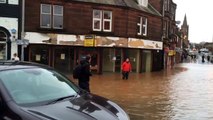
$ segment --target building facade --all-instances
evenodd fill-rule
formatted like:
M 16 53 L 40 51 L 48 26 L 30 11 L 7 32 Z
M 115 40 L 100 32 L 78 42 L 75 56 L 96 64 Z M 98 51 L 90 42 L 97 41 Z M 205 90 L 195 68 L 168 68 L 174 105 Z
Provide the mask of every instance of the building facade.
M 70 1 L 52 0 L 40 0 L 36 1 L 32 0 L 27 0 L 25 4 L 25 39 L 28 39 L 30 43 L 25 50 L 25 60 L 27 60 L 44 64 L 51 66 L 61 71 L 67 72 L 72 71 L 75 65 L 78 64 L 79 60 L 86 55 L 90 54 L 92 59 L 91 64 L 91 70 L 96 73 L 109 72 L 120 72 L 122 63 L 125 58 L 129 57 L 132 64 L 133 72 L 149 72 L 163 69 L 163 54 L 164 54 L 162 38 L 163 33 L 162 31 L 163 25 L 162 6 L 157 4 L 152 5 L 153 0 L 148 1 L 148 0 L 108 0 L 99 1 L 89 0 L 74 0 Z M 164 3 L 160 0 L 161 3 Z
M 164 0 L 163 7 L 164 11 L 163 9 L 163 34 L 162 38 L 164 43 L 164 68 L 170 68 L 174 66 L 175 62 L 176 50 L 177 44 L 179 39 L 177 26 L 176 21 L 176 17 L 175 19 L 176 14 L 176 10 L 177 6 L 172 0 Z
M 13 54 L 14 53 L 18 53 L 18 47 L 16 43 L 16 40 L 21 38 L 21 29 L 22 9 L 21 4 L 22 6 L 22 1 L 20 0 L 0 0 L 0 38 L 0 60 L 10 60 Z

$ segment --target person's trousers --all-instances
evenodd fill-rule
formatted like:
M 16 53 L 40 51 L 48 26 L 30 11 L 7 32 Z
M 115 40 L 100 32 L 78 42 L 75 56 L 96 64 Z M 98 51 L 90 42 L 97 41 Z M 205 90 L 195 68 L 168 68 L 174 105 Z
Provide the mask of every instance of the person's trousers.
M 89 83 L 89 81 L 79 81 L 79 83 L 78 83 L 80 88 L 81 88 L 89 92 L 90 92 Z
M 128 79 L 129 75 L 129 72 L 125 71 L 123 71 L 122 74 L 123 75 L 122 79 Z

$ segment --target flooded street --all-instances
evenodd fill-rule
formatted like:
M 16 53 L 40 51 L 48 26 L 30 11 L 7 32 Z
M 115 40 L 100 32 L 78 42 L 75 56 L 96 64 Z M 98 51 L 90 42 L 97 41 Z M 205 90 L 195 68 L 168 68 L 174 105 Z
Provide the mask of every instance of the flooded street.
M 110 99 L 116 102 L 126 110 L 130 116 L 131 120 L 208 120 L 213 119 L 213 64 L 208 64 L 187 63 L 176 66 L 174 69 L 165 70 L 160 72 L 146 73 L 141 74 L 131 73 L 129 80 L 122 80 L 120 73 L 105 73 L 102 75 L 94 75 L 91 79 L 91 89 L 92 93 L 100 95 Z

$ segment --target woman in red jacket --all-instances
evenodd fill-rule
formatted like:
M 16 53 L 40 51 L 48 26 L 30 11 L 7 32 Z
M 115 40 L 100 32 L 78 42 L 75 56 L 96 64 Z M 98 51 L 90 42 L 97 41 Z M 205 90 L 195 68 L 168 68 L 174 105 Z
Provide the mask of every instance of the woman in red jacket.
M 130 58 L 126 58 L 126 59 L 122 64 L 122 73 L 123 77 L 121 78 L 125 79 L 128 79 L 129 73 L 131 70 L 132 69 L 131 66 L 129 59 Z

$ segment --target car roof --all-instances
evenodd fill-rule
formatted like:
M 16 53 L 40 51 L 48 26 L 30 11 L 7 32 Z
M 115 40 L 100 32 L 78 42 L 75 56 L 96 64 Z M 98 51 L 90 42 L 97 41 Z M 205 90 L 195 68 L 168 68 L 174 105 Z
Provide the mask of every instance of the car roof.
M 31 68 L 41 68 L 52 69 L 52 68 L 46 65 L 44 65 L 32 62 L 22 61 L 6 60 L 8 61 L 0 61 L 0 71 L 2 71 L 14 69 L 18 69 Z

